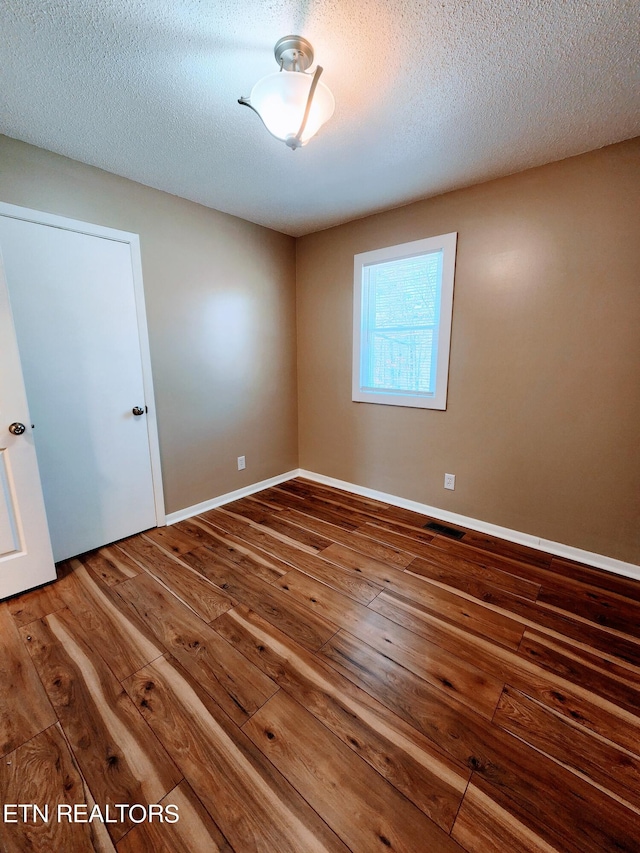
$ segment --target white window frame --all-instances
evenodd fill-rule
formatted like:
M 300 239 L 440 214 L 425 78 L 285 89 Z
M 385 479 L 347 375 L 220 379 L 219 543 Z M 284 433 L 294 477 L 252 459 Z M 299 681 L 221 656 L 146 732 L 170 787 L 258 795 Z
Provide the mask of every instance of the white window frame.
M 441 410 L 446 410 L 452 316 L 457 232 L 446 234 L 358 254 L 354 258 L 353 366 L 352 381 L 352 401 Z M 362 379 L 365 363 L 364 345 L 366 338 L 366 319 L 364 315 L 364 302 L 363 281 L 366 267 L 389 261 L 409 258 L 442 250 L 442 276 L 438 333 L 435 392 L 429 394 L 420 392 L 412 393 L 395 393 L 383 390 L 363 389 Z

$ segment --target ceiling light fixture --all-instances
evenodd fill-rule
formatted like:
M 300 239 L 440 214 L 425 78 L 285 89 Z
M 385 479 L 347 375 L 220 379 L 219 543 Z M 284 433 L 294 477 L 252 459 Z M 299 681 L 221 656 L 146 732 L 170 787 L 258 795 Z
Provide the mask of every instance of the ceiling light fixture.
M 300 36 L 290 35 L 279 39 L 274 48 L 274 54 L 281 71 L 265 76 L 254 85 L 249 98 L 239 98 L 238 103 L 251 108 L 260 118 L 269 132 L 293 150 L 306 144 L 309 140 L 332 115 L 335 107 L 334 97 L 328 87 L 319 81 L 323 69 L 318 65 L 314 73 L 306 72 L 313 62 L 314 55 L 312 45 Z

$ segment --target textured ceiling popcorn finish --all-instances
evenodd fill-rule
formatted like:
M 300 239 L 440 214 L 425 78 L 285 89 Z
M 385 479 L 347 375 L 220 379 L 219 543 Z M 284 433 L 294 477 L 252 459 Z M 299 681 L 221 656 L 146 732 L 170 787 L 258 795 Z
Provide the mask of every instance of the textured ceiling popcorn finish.
M 637 0 L 422 0 L 308 0 L 304 3 L 195 0 L 0 0 L 0 131 L 12 137 L 289 234 L 300 235 L 387 208 L 590 150 L 640 134 L 639 7 Z M 277 70 L 273 56 L 274 42 L 290 32 L 309 38 L 336 100 L 335 115 L 305 149 L 293 152 L 270 136 L 256 116 L 236 103 L 260 77 Z

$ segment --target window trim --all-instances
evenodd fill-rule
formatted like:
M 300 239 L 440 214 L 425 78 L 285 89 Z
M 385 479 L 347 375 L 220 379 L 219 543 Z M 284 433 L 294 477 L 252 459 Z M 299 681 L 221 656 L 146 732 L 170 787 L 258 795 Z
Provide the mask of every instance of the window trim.
M 364 402 L 388 405 L 444 410 L 447 404 L 448 380 L 457 236 L 457 231 L 446 234 L 361 253 L 354 256 L 353 346 L 352 377 L 352 401 Z M 363 289 L 364 269 L 369 266 L 385 262 L 409 258 L 442 250 L 442 277 L 439 320 L 435 394 L 427 395 L 420 393 L 392 393 L 385 391 L 362 390 L 361 378 L 363 371 Z

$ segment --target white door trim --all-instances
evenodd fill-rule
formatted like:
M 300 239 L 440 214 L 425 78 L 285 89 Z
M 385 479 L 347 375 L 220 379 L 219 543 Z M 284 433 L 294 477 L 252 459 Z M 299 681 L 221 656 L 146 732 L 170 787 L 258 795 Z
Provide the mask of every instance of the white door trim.
M 153 388 L 149 340 L 144 293 L 139 235 L 132 233 L 14 205 L 0 201 L 0 216 L 17 219 L 125 243 L 130 249 L 139 340 L 145 401 L 148 410 L 146 418 L 150 455 L 156 519 L 156 524 L 163 527 L 166 523 L 155 400 Z

